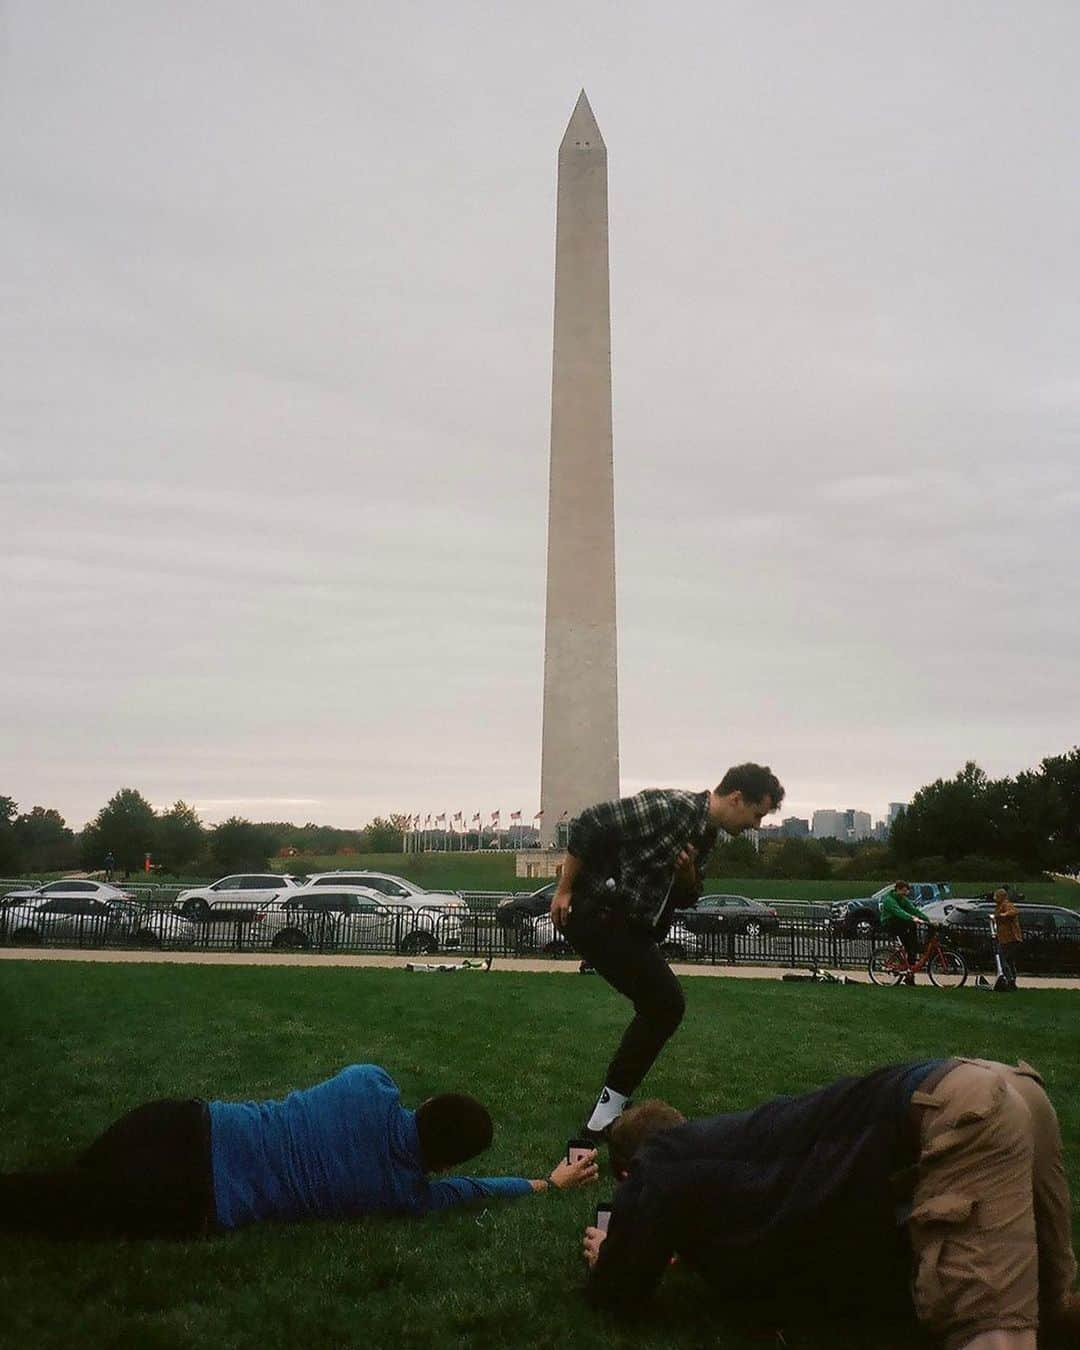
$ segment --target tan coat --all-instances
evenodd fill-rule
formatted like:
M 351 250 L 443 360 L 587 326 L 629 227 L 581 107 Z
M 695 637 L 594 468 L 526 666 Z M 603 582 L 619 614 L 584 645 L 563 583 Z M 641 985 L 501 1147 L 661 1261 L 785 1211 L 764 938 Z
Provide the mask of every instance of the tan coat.
M 1015 942 L 1022 942 L 1023 938 L 1016 905 L 1006 897 L 995 902 L 995 915 L 998 943 L 1002 945 Z

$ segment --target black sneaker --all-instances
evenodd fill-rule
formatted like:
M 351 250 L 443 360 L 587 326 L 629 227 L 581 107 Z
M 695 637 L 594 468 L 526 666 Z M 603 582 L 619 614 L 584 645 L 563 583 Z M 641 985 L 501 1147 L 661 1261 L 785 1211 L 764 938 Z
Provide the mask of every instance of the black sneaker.
M 611 1128 L 611 1124 L 598 1131 L 591 1128 L 584 1123 L 577 1132 L 576 1137 L 598 1148 L 608 1143 Z

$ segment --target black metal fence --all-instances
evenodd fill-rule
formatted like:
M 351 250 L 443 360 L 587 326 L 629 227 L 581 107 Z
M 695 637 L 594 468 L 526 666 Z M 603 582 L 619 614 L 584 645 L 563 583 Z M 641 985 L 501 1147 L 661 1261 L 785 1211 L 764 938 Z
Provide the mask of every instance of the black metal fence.
M 10 947 L 41 946 L 83 949 L 148 949 L 230 952 L 299 952 L 392 954 L 414 956 L 579 959 L 546 917 L 517 917 L 506 923 L 491 902 L 499 897 L 475 896 L 473 909 L 463 912 L 381 905 L 376 912 L 340 913 L 269 907 L 235 908 L 198 917 L 183 916 L 167 903 L 136 902 L 98 908 L 74 900 L 47 913 L 0 899 L 0 943 Z M 714 965 L 864 969 L 874 946 L 884 939 L 843 936 L 823 916 L 803 917 L 783 915 L 774 930 L 749 933 L 719 926 L 701 933 L 676 924 L 662 948 L 669 960 Z M 1025 973 L 1080 974 L 1080 942 L 1060 938 L 1022 944 L 1017 963 Z M 994 969 L 994 949 L 987 925 L 949 925 L 944 940 L 961 953 L 972 971 Z

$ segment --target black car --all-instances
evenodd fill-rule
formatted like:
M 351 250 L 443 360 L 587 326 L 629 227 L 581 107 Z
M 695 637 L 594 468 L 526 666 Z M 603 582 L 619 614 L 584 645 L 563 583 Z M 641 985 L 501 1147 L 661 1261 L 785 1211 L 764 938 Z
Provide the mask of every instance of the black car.
M 1063 907 L 1045 905 L 1019 904 L 1018 909 L 1023 940 L 1014 958 L 1020 973 L 1080 973 L 1080 913 Z M 952 946 L 964 956 L 970 967 L 990 971 L 994 966 L 994 944 L 990 922 L 994 905 L 985 901 L 961 901 L 951 906 L 943 919 Z
M 776 911 L 763 902 L 739 895 L 711 894 L 702 896 L 694 908 L 675 912 L 674 919 L 680 922 L 692 933 L 699 935 L 722 932 L 737 932 L 753 937 L 776 932 L 779 926 L 779 917 Z
M 557 885 L 557 881 L 553 881 L 533 892 L 516 894 L 501 901 L 495 911 L 495 922 L 499 927 L 512 928 L 519 927 L 523 919 L 533 919 L 549 912 L 551 904 Z

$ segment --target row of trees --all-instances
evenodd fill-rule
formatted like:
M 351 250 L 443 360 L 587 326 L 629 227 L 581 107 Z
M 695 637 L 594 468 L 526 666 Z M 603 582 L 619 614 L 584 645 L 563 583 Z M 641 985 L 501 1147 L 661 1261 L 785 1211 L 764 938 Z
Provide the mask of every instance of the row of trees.
M 887 843 L 792 839 L 766 842 L 757 853 L 744 838 L 728 841 L 715 851 L 709 869 L 709 875 L 812 879 L 834 876 L 856 880 L 884 880 L 906 872 L 921 879 L 976 880 L 1035 877 L 1047 871 L 1076 872 L 1080 864 L 1080 746 L 1062 755 L 1045 758 L 1036 769 L 994 780 L 971 761 L 951 779 L 940 779 L 920 789 L 905 812 L 894 823 Z
M 401 851 L 403 818 L 375 819 L 364 830 L 344 830 L 307 823 L 301 827 L 288 822 L 255 823 L 235 816 L 213 828 L 204 826 L 193 808 L 181 800 L 160 813 L 134 788 L 124 788 L 117 792 L 79 834 L 71 830 L 57 810 L 38 807 L 20 815 L 15 799 L 0 796 L 0 875 L 104 868 L 110 855 L 117 871 L 127 874 L 143 869 L 148 854 L 155 869 L 172 875 L 208 871 L 224 872 L 265 868 L 269 859 L 287 852 L 322 856 L 339 853 Z
M 995 872 L 1036 875 L 1044 871 L 1073 871 L 1080 863 L 1080 746 L 1066 753 L 1043 759 L 1037 769 L 999 779 L 991 779 L 972 761 L 950 780 L 939 779 L 919 790 L 907 810 L 894 822 L 889 843 L 898 861 L 905 865 L 921 859 L 940 859 L 947 869 L 964 863 L 971 868 L 983 860 L 995 863 Z
M 991 779 L 972 761 L 951 779 L 939 779 L 919 790 L 905 812 L 894 822 L 888 844 L 792 839 L 766 842 L 758 853 L 745 837 L 726 841 L 713 854 L 709 875 L 812 879 L 841 876 L 857 879 L 883 878 L 905 872 L 924 879 L 981 880 L 997 876 L 1024 877 L 1050 870 L 1074 871 L 1080 864 L 1080 746 L 1011 778 Z M 140 871 L 148 853 L 156 867 L 171 874 L 262 869 L 271 857 L 294 851 L 302 855 L 401 851 L 406 817 L 377 818 L 360 831 L 285 822 L 254 823 L 236 816 L 209 829 L 183 800 L 158 813 L 136 789 L 118 791 L 80 834 L 70 830 L 57 810 L 38 806 L 21 814 L 14 799 L 0 795 L 0 875 L 101 868 L 111 854 L 119 871 Z

